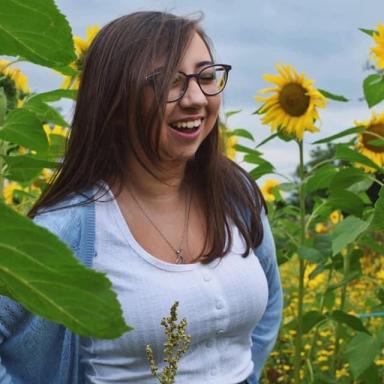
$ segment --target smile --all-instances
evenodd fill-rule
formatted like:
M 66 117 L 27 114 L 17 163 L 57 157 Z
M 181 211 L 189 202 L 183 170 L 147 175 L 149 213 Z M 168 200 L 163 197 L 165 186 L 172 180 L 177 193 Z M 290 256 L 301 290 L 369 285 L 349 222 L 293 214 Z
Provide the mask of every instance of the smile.
M 202 122 L 202 119 L 198 119 L 194 120 L 188 121 L 183 121 L 172 123 L 170 124 L 172 128 L 177 130 L 181 132 L 192 132 L 190 133 L 197 131 L 200 126 Z

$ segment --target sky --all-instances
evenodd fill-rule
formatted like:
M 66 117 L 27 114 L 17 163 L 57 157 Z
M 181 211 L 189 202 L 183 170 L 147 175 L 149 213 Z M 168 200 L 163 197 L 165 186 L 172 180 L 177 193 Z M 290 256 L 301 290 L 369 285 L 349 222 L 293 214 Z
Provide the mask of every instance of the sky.
M 212 40 L 217 62 L 231 64 L 232 68 L 224 94 L 223 111 L 239 110 L 243 111 L 228 120 L 230 128 L 244 128 L 250 130 L 258 143 L 270 134 L 269 128 L 261 124 L 259 117 L 251 114 L 259 106 L 253 99 L 257 91 L 269 85 L 262 78 L 262 74 L 275 72 L 274 64 L 281 63 L 291 64 L 298 70 L 314 81 L 315 86 L 347 97 L 351 101 L 347 103 L 329 102 L 328 107 L 320 112 L 320 133 L 305 135 L 306 159 L 311 148 L 311 142 L 354 126 L 354 121 L 369 119 L 370 111 L 363 100 L 362 81 L 370 72 L 364 69 L 373 43 L 370 37 L 360 32 L 358 28 L 375 29 L 379 23 L 384 23 L 384 0 L 324 0 L 320 1 L 306 0 L 219 0 L 149 0 L 145 1 L 125 0 L 89 0 L 85 1 L 71 0 L 56 0 L 56 4 L 69 21 L 74 34 L 84 37 L 86 26 L 97 24 L 101 26 L 119 16 L 139 10 L 160 10 L 185 15 L 202 11 L 204 15 L 202 25 Z M 281 174 L 291 174 L 297 163 L 298 155 L 295 143 L 282 143 L 276 140 L 261 148 L 265 158 L 272 162 Z M 54 89 L 60 85 L 61 79 L 48 69 L 26 64 L 25 70 L 30 78 L 32 90 L 43 91 Z M 377 105 L 376 111 L 383 110 L 384 105 Z M 64 109 L 70 114 L 68 105 L 64 105 Z

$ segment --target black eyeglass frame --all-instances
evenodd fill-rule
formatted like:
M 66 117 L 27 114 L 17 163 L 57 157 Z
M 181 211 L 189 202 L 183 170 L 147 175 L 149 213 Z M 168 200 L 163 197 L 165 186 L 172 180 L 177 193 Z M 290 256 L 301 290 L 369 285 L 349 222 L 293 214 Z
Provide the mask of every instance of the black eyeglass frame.
M 225 64 L 214 64 L 203 67 L 198 73 L 186 74 L 181 71 L 177 72 L 181 74 L 186 78 L 185 86 L 183 91 L 178 98 L 172 100 L 168 100 L 165 102 L 170 103 L 175 102 L 181 100 L 184 96 L 188 88 L 190 79 L 195 78 L 200 89 L 205 96 L 214 96 L 222 92 L 226 85 L 228 78 L 228 74 L 232 67 L 231 65 Z M 221 90 L 213 94 L 207 93 L 203 90 L 200 81 L 200 74 L 207 69 L 213 67 L 223 67 L 225 70 L 224 81 L 225 81 Z M 155 76 L 159 75 L 162 72 L 156 72 L 145 77 L 145 80 L 149 81 L 153 80 Z

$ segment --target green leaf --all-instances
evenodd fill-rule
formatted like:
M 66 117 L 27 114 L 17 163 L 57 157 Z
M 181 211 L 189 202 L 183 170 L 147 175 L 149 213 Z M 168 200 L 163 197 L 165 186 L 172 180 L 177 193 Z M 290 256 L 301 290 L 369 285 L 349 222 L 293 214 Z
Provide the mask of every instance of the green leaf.
M 228 118 L 232 116 L 241 112 L 243 110 L 231 110 L 233 111 L 229 111 L 225 112 L 226 119 L 227 118 Z
M 297 184 L 288 182 L 284 182 L 279 184 L 279 190 L 283 191 L 284 192 L 291 192 L 295 190 L 297 190 L 298 187 Z
M 315 372 L 313 384 L 336 384 L 336 381 L 331 377 L 320 372 L 317 372 L 316 374 Z
M 239 129 L 235 129 L 228 132 L 228 135 L 231 136 L 235 135 L 236 136 L 241 137 L 254 141 L 253 135 L 247 130 L 245 129 L 237 128 Z
M 72 254 L 69 248 L 47 230 L 37 226 L 8 207 L 4 203 L 0 202 L 0 270 L 0 278 L 2 282 L 12 294 L 13 298 L 33 313 L 64 325 L 74 332 L 84 336 L 91 336 L 99 338 L 114 338 L 118 337 L 130 329 L 124 322 L 121 309 L 115 293 L 111 290 L 111 283 L 103 274 L 84 267 Z
M 350 213 L 356 216 L 361 216 L 364 209 L 364 203 L 360 197 L 354 193 L 350 191 L 346 190 L 332 190 L 328 198 L 328 204 L 335 209 L 336 209 Z
M 336 95 L 332 93 L 325 90 L 321 89 L 318 88 L 318 91 L 325 97 L 332 100 L 343 102 L 348 102 L 349 100 L 345 97 L 341 95 Z
M 373 37 L 373 36 L 376 32 L 375 30 L 360 28 L 359 29 L 360 31 L 366 34 L 371 37 Z
M 384 290 L 383 288 L 379 288 L 379 290 L 378 290 L 376 295 L 377 297 L 381 302 L 381 304 L 384 304 Z
M 64 66 L 76 59 L 73 43 L 71 29 L 68 22 L 65 17 L 58 9 L 53 0 L 28 0 L 28 2 L 21 2 L 17 0 L 2 0 L 1 4 L 0 21 L 0 55 L 20 56 L 36 64 L 51 67 Z
M 22 109 L 15 109 L 9 112 L 3 125 L 0 130 L 0 139 L 14 143 L 36 151 L 43 151 L 47 149 L 48 145 L 48 141 L 40 121 L 35 114 L 30 111 L 20 108 Z
M 316 249 L 303 246 L 300 246 L 298 250 L 298 254 L 302 260 L 308 260 L 314 263 L 320 263 L 325 262 L 326 258 L 320 251 Z
M 255 154 L 257 153 L 249 153 L 244 156 L 244 161 L 250 164 L 262 164 L 266 162 L 267 161 L 260 156 L 262 155 L 261 153 Z
M 305 334 L 307 333 L 315 326 L 320 322 L 326 319 L 324 315 L 317 311 L 307 311 L 303 316 L 303 333 Z
M 380 375 L 379 370 L 377 365 L 373 363 L 373 364 L 368 367 L 360 376 L 360 380 L 362 380 L 362 384 L 383 384 L 382 377 L 381 378 L 379 377 L 383 375 Z
M 331 235 L 327 234 L 315 234 L 313 237 L 313 245 L 315 249 L 316 249 L 324 255 L 324 257 L 329 258 L 332 254 L 332 239 Z
M 37 94 L 33 94 L 30 98 L 29 96 L 28 102 L 34 101 L 47 102 L 53 102 L 61 100 L 62 98 L 66 98 L 76 100 L 77 96 L 77 90 L 57 89 L 52 91 Z
M 375 146 L 380 147 L 384 146 L 384 139 L 376 139 L 374 140 L 369 141 L 366 143 L 372 146 Z
M 272 164 L 268 162 L 266 162 L 250 171 L 250 176 L 255 180 L 266 174 L 272 173 L 274 172 L 274 168 Z
M 264 112 L 260 112 L 263 110 L 264 106 L 264 104 L 262 105 L 256 110 L 251 114 L 253 115 L 257 114 L 261 114 Z
M 41 172 L 43 168 L 57 168 L 57 163 L 45 160 L 39 159 L 33 156 L 27 155 L 22 156 L 3 156 L 4 159 L 7 165 L 7 172 L 5 176 L 10 180 L 21 182 L 32 182 Z
M 365 327 L 360 319 L 343 311 L 339 310 L 336 310 L 331 313 L 330 317 L 334 320 L 338 322 L 346 325 L 355 330 L 359 332 L 365 332 L 369 334 L 371 333 L 365 328 Z
M 336 173 L 331 180 L 329 187 L 330 191 L 334 191 L 346 189 L 352 185 L 365 180 L 370 180 L 366 173 L 359 169 L 355 168 L 345 168 Z
M 354 271 L 350 273 L 344 279 L 336 283 L 329 285 L 326 291 L 326 293 L 333 290 L 337 289 L 344 286 L 348 284 L 352 281 L 360 277 L 361 275 L 358 271 Z
M 333 255 L 335 255 L 348 245 L 354 241 L 361 234 L 369 227 L 369 223 L 358 218 L 353 216 L 349 216 L 340 222 L 336 225 L 332 234 L 332 243 Z
M 258 148 L 265 144 L 273 139 L 278 136 L 277 133 L 275 133 L 271 135 L 259 143 L 256 147 L 257 148 Z
M 76 77 L 80 75 L 80 71 L 71 67 L 70 65 L 67 65 L 65 66 L 56 67 L 58 66 L 52 67 L 52 69 L 64 75 L 65 76 Z
M 336 146 L 336 158 L 340 160 L 348 161 L 352 163 L 356 162 L 373 168 L 380 171 L 380 167 L 370 159 L 358 152 L 349 148 L 345 145 L 341 144 L 337 145 Z
M 381 187 L 379 194 L 379 197 L 375 204 L 375 208 L 374 213 L 372 220 L 370 224 L 370 230 L 384 230 L 384 187 Z
M 306 193 L 311 193 L 316 191 L 320 189 L 324 189 L 329 187 L 330 182 L 334 176 L 339 171 L 333 166 L 329 165 L 325 165 L 315 171 L 307 180 L 305 184 L 305 189 Z
M 366 129 L 366 128 L 362 126 L 359 126 L 355 127 L 349 128 L 336 134 L 314 142 L 311 144 L 321 144 L 331 142 L 337 139 L 350 135 L 364 132 Z
M 380 345 L 374 337 L 363 332 L 361 332 L 351 339 L 351 340 L 346 346 L 345 351 L 345 355 L 349 364 L 351 371 L 353 375 L 356 379 L 365 372 L 368 367 L 372 364 L 375 358 L 380 351 Z
M 68 127 L 69 125 L 63 118 L 59 112 L 54 108 L 43 102 L 42 102 L 37 99 L 30 99 L 24 106 L 25 109 L 30 111 L 34 113 L 39 119 L 43 123 L 50 123 L 64 127 Z
M 384 76 L 380 74 L 371 74 L 364 80 L 363 85 L 364 95 L 368 105 L 371 108 L 381 102 L 384 98 Z
M 250 154 L 257 156 L 263 155 L 262 154 L 262 153 L 252 148 L 247 147 L 239 144 L 235 144 L 234 147 L 235 150 L 239 152 Z

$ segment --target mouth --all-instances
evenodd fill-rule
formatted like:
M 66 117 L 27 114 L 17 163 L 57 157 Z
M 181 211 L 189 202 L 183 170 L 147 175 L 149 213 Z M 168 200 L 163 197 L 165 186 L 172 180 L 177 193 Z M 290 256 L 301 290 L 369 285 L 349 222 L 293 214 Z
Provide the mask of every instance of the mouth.
M 170 127 L 175 130 L 181 133 L 190 134 L 192 134 L 198 131 L 201 126 L 203 119 L 200 118 L 198 119 L 187 121 L 182 121 L 171 123 L 170 122 Z

